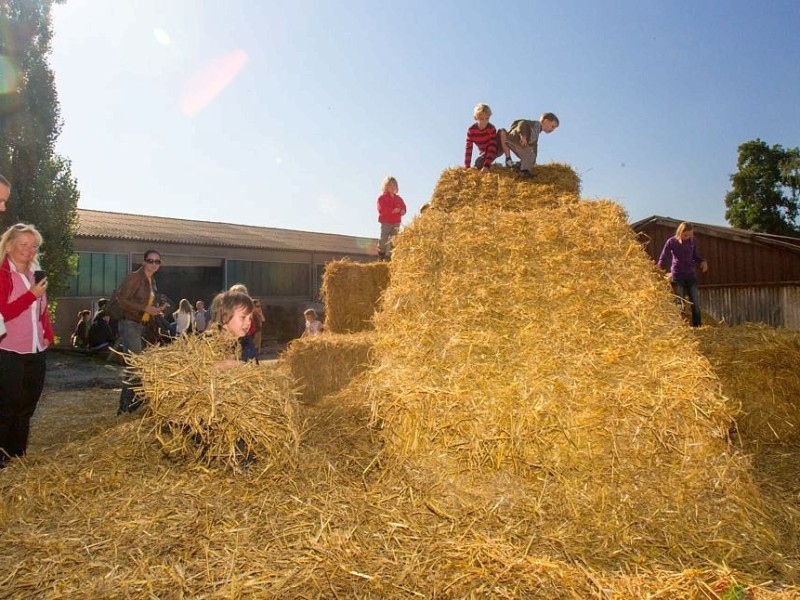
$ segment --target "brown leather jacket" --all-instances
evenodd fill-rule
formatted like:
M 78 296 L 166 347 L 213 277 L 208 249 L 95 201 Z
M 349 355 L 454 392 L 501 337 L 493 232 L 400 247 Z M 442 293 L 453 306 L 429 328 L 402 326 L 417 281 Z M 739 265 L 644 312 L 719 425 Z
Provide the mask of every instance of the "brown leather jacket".
M 123 318 L 137 322 L 141 321 L 143 315 L 146 308 L 150 303 L 151 293 L 151 282 L 144 273 L 141 267 L 139 269 L 127 275 L 117 290 L 117 299 L 123 314 Z M 153 303 L 155 303 L 158 294 L 155 280 L 153 278 L 152 283 L 152 289 Z

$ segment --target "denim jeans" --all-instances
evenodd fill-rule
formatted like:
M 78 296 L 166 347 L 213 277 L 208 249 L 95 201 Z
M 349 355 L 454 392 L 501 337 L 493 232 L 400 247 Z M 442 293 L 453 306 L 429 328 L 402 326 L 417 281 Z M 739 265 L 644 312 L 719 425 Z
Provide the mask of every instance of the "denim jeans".
M 696 278 L 692 276 L 690 277 L 672 278 L 672 287 L 675 295 L 679 297 L 682 304 L 684 298 L 688 295 L 691 304 L 692 326 L 697 327 L 701 325 L 701 314 L 699 306 L 699 292 Z
M 144 327 L 141 323 L 133 321 L 127 319 L 119 320 L 119 331 L 120 339 L 123 351 L 138 354 L 142 352 L 142 336 Z M 118 415 L 124 412 L 132 412 L 140 406 L 141 402 L 137 399 L 132 387 L 139 383 L 132 378 L 130 373 L 126 370 L 123 381 L 117 413 Z

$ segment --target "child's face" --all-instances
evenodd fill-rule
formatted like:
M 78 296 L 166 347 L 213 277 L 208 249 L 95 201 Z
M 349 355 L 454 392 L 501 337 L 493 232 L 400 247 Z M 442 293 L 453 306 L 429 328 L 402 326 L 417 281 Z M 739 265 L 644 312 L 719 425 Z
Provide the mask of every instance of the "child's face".
M 490 117 L 487 113 L 480 113 L 475 115 L 475 119 L 478 125 L 479 129 L 484 129 L 488 125 Z
M 392 182 L 388 183 L 386 188 L 387 192 L 393 195 L 396 195 L 398 191 L 398 187 L 396 183 Z
M 305 315 L 306 321 L 310 323 L 314 321 L 315 319 L 315 315 L 311 313 L 309 313 Z
M 235 309 L 231 318 L 223 327 L 227 331 L 234 336 L 238 338 L 247 334 L 250 328 L 251 322 L 251 313 L 247 311 L 247 307 L 241 306 Z
M 544 119 L 541 124 L 543 132 L 548 134 L 554 131 L 559 125 L 554 121 L 549 119 Z

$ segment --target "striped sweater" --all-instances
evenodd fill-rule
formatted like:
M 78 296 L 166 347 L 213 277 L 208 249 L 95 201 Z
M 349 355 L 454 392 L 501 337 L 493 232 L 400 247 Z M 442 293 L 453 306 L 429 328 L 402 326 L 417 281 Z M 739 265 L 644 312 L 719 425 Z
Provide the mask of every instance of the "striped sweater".
M 497 130 L 490 122 L 483 130 L 479 129 L 478 124 L 474 123 L 467 132 L 464 162 L 465 167 L 471 167 L 472 158 L 473 144 L 477 146 L 484 160 L 484 166 L 489 166 L 497 156 Z

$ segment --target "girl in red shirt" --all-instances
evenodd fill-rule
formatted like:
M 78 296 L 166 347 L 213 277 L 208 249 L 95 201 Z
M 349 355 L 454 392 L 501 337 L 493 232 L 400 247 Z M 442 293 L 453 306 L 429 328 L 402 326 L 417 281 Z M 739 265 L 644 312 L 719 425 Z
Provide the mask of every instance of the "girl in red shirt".
M 391 240 L 399 231 L 402 216 L 406 214 L 406 206 L 403 200 L 398 194 L 399 189 L 397 181 L 394 177 L 388 176 L 382 182 L 381 189 L 382 193 L 377 201 L 378 219 L 381 225 L 381 232 L 378 250 L 378 257 L 381 261 L 390 259 L 392 248 Z

